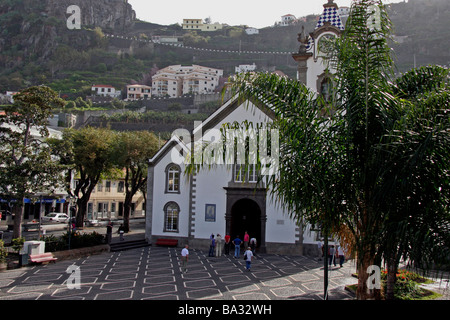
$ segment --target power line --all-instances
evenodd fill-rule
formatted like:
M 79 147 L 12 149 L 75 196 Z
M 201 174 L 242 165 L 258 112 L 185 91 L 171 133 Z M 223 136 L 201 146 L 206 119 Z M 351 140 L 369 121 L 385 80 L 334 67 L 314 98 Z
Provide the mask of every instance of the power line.
M 185 46 L 181 44 L 162 43 L 147 39 L 140 39 L 136 37 L 125 36 L 110 34 L 105 34 L 105 37 L 121 39 L 133 41 L 137 41 L 147 43 L 151 43 L 163 46 L 178 48 L 197 51 L 210 52 L 226 53 L 233 54 L 258 54 L 281 55 L 291 55 L 295 53 L 293 52 L 268 51 L 251 50 L 253 51 L 247 50 L 233 50 L 215 49 L 201 48 L 189 46 Z

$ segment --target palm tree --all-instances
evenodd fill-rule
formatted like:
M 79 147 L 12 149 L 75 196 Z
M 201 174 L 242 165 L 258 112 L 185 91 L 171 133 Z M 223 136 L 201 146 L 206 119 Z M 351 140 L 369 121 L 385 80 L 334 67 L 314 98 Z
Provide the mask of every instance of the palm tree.
M 402 257 L 419 267 L 430 268 L 434 264 L 447 263 L 450 255 L 449 239 L 449 205 L 450 201 L 448 164 L 450 152 L 449 119 L 450 100 L 447 79 L 450 70 L 441 67 L 429 66 L 413 70 L 396 79 L 393 86 L 396 97 L 403 99 L 401 116 L 385 136 L 379 147 L 388 166 L 384 166 L 384 171 L 380 176 L 380 187 L 379 201 L 382 205 L 381 210 L 385 213 L 383 250 L 388 272 L 386 295 L 387 299 L 394 299 L 394 289 L 399 262 Z
M 357 295 L 358 299 L 380 298 L 380 290 L 368 291 L 368 266 L 380 265 L 384 252 L 390 258 L 392 252 L 397 252 L 401 243 L 403 250 L 411 250 L 400 242 L 383 239 L 392 227 L 398 227 L 406 221 L 415 221 L 404 228 L 408 233 L 417 232 L 416 239 L 423 237 L 424 221 L 430 212 L 422 209 L 416 222 L 416 212 L 404 204 L 413 194 L 428 188 L 435 188 L 426 207 L 448 212 L 448 199 L 437 201 L 443 190 L 448 190 L 449 178 L 445 166 L 448 162 L 448 120 L 440 120 L 438 143 L 428 145 L 428 149 L 412 147 L 418 143 L 418 136 L 410 129 L 414 124 L 414 112 L 430 123 L 448 113 L 448 94 L 435 97 L 440 105 L 447 109 L 447 113 L 426 112 L 425 108 L 408 109 L 398 93 L 402 85 L 392 86 L 393 63 L 388 43 L 391 25 L 381 1 L 375 0 L 354 1 L 344 34 L 335 43 L 336 53 L 330 60 L 337 68 L 334 84 L 334 96 L 331 102 L 331 108 L 319 97 L 297 81 L 266 74 L 242 75 L 235 78 L 234 89 L 242 98 L 255 100 L 270 107 L 276 114 L 281 137 L 280 146 L 279 174 L 271 179 L 273 195 L 279 197 L 294 219 L 312 224 L 320 223 L 326 233 L 340 230 L 344 227 L 351 233 L 357 257 L 357 272 L 359 276 Z M 429 161 L 427 167 L 412 166 L 410 160 L 412 156 Z M 426 186 L 410 187 L 409 183 L 417 185 L 420 178 L 425 176 L 433 182 Z M 372 6 L 377 8 L 379 23 L 374 27 L 369 22 L 373 17 Z M 428 175 L 432 161 L 439 161 L 441 170 Z M 395 167 L 406 177 L 402 180 L 389 173 Z M 443 212 L 440 216 L 439 225 L 450 220 Z M 422 126 L 419 131 L 426 137 L 431 131 Z M 394 219 L 394 211 L 401 212 L 400 219 Z M 441 232 L 448 234 L 448 229 L 439 228 Z M 403 133 L 407 134 L 408 140 L 403 140 Z M 395 209 L 397 204 L 401 204 L 401 209 Z

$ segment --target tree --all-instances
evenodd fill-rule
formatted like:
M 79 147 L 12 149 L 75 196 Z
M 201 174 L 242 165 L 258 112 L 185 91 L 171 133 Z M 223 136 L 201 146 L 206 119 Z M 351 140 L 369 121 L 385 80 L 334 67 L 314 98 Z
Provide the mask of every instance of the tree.
M 132 202 L 133 198 L 138 191 L 145 189 L 147 178 L 147 165 L 148 161 L 158 150 L 160 144 L 158 139 L 155 134 L 147 131 L 138 131 L 134 132 L 123 132 L 119 133 L 117 138 L 114 143 L 112 149 L 113 162 L 117 169 L 125 171 L 125 190 L 124 213 L 124 222 L 125 232 L 129 232 L 129 220 Z
M 273 176 L 270 182 L 272 194 L 280 199 L 293 219 L 314 224 L 320 223 L 327 234 L 344 230 L 349 234 L 357 256 L 358 287 L 357 299 L 380 298 L 380 290 L 367 291 L 368 267 L 375 265 L 380 267 L 383 256 L 389 260 L 398 250 L 410 257 L 417 256 L 410 244 L 416 245 L 425 238 L 427 245 L 418 246 L 437 253 L 448 240 L 448 197 L 441 197 L 449 188 L 448 164 L 449 160 L 448 93 L 434 94 L 427 97 L 427 103 L 417 104 L 415 108 L 405 102 L 391 84 L 393 64 L 389 47 L 390 21 L 380 0 L 361 0 L 354 2 L 344 33 L 335 43 L 336 50 L 329 62 L 335 64 L 334 95 L 327 105 L 321 98 L 296 81 L 265 74 L 241 75 L 236 78 L 234 88 L 243 98 L 258 101 L 274 110 L 282 139 L 280 146 L 279 175 Z M 402 226 L 411 242 L 385 237 Z M 379 14 L 376 26 L 371 25 L 374 5 Z M 395 267 L 398 256 L 388 264 Z M 431 220 L 433 212 L 439 212 L 438 217 Z M 442 81 L 431 81 L 441 86 Z M 426 176 L 427 183 L 419 182 Z M 405 93 L 399 82 L 397 87 Z M 443 74 L 436 73 L 439 80 Z M 429 109 L 434 102 L 437 107 Z M 438 257 L 430 254 L 430 258 Z
M 91 193 L 104 174 L 107 174 L 113 168 L 112 157 L 112 144 L 116 135 L 110 129 L 86 127 L 78 130 L 70 129 L 66 129 L 63 134 L 64 143 L 54 144 L 54 151 L 62 160 L 64 164 L 70 168 L 66 181 L 66 186 L 68 194 L 77 199 L 77 206 L 76 223 L 77 227 L 83 227 L 84 220 L 87 212 L 87 205 L 89 201 Z M 73 190 L 70 183 L 74 175 L 76 182 Z
M 339 136 L 344 137 L 345 155 L 346 162 L 344 178 L 351 188 L 346 188 L 342 198 L 347 202 L 349 214 L 345 223 L 354 233 L 357 256 L 357 272 L 359 277 L 357 294 L 359 299 L 380 298 L 380 290 L 376 289 L 369 296 L 367 287 L 368 269 L 371 265 L 381 266 L 381 253 L 378 248 L 383 218 L 376 196 L 382 188 L 379 183 L 379 171 L 384 162 L 376 146 L 398 116 L 398 106 L 389 87 L 390 78 L 393 73 L 393 64 L 388 43 L 391 27 L 389 18 L 380 0 L 363 0 L 354 2 L 343 35 L 337 41 L 336 101 L 335 106 L 342 122 L 335 126 Z M 378 22 L 378 26 L 372 26 L 370 22 L 375 18 Z M 378 16 L 373 16 L 373 8 L 377 8 Z
M 388 272 L 386 294 L 386 299 L 393 299 L 397 271 L 399 262 L 402 257 L 419 267 L 426 269 L 448 263 L 450 254 L 449 211 L 450 200 L 448 163 L 450 159 L 450 129 L 449 112 L 450 108 L 449 89 L 447 81 L 449 70 L 438 66 L 430 66 L 412 70 L 394 81 L 394 93 L 404 101 L 402 115 L 380 144 L 380 149 L 384 150 L 384 157 L 391 166 L 385 168 L 380 180 L 384 187 L 380 197 L 384 199 L 382 211 L 386 212 L 383 250 Z
M 16 201 L 14 223 L 13 238 L 21 238 L 21 226 L 24 213 L 24 198 L 40 193 L 52 193 L 59 185 L 62 168 L 56 160 L 51 157 L 50 149 L 45 140 L 49 135 L 48 126 L 48 118 L 52 116 L 52 109 L 63 107 L 64 101 L 58 97 L 57 93 L 47 87 L 31 87 L 22 91 L 14 96 L 14 104 L 5 109 L 5 115 L 0 115 L 0 143 L 1 147 L 0 160 L 0 193 Z

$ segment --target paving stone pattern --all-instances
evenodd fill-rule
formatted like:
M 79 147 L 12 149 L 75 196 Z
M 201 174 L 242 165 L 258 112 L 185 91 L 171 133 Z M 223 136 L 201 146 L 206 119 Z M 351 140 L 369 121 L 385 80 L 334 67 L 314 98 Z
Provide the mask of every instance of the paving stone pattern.
M 236 259 L 232 256 L 208 257 L 206 252 L 191 249 L 187 273 L 181 273 L 181 248 L 146 247 L 119 252 L 113 252 L 40 266 L 25 267 L 0 273 L 0 300 L 78 300 L 202 300 L 271 300 L 284 299 L 319 300 L 323 299 L 323 274 L 322 263 L 306 257 L 260 254 L 253 260 L 250 272 L 245 269 L 245 262 L 242 258 Z M 354 299 L 354 295 L 344 290 L 344 285 L 356 283 L 356 279 L 350 276 L 355 269 L 354 262 L 345 262 L 344 268 L 334 267 L 330 273 L 329 290 L 329 299 L 334 300 Z M 80 286 L 71 289 L 76 283 L 73 272 L 68 272 L 68 268 L 73 270 L 79 267 Z

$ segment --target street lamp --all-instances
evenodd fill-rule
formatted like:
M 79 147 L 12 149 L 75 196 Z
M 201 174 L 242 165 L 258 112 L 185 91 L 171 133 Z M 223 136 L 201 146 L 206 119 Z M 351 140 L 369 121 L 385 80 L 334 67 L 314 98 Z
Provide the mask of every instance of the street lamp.
M 324 293 L 323 300 L 328 300 L 328 286 L 329 282 L 328 275 L 328 231 L 325 225 L 319 224 L 315 229 L 313 225 L 312 231 L 320 232 L 321 231 L 323 238 L 324 241 L 322 249 L 323 249 L 324 273 Z
M 68 248 L 70 251 L 71 243 L 72 223 L 72 214 L 74 210 L 73 205 L 74 200 L 75 198 L 71 196 L 67 196 L 68 204 L 67 210 L 68 212 L 67 214 L 69 218 L 68 221 Z
M 41 236 L 41 225 L 42 209 L 43 195 L 41 195 L 39 196 L 40 202 L 39 212 L 38 227 L 38 239 L 40 242 Z

